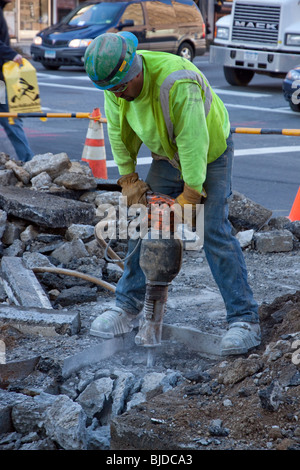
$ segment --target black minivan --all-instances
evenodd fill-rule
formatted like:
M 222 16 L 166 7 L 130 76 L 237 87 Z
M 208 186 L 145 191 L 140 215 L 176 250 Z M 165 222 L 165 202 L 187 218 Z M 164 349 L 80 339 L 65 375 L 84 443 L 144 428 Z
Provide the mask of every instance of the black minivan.
M 139 41 L 139 49 L 153 50 L 174 53 L 182 56 L 192 61 L 195 56 L 204 54 L 206 48 L 205 25 L 200 11 L 193 0 L 136 0 L 132 1 L 116 0 L 105 0 L 103 1 L 91 1 L 82 3 L 65 17 L 62 21 L 41 31 L 34 39 L 31 49 L 31 55 L 34 61 L 41 62 L 45 68 L 54 70 L 63 65 L 68 66 L 78 65 L 83 66 L 83 59 L 86 48 L 91 41 L 100 34 L 107 32 L 129 31 L 135 34 Z

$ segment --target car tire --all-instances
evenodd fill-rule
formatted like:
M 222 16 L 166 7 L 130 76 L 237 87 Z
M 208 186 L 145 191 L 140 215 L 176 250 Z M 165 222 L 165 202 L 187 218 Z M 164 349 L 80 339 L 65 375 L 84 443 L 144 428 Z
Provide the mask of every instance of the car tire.
M 177 55 L 187 59 L 192 62 L 194 58 L 194 52 L 193 47 L 187 42 L 185 42 L 181 44 L 178 50 Z
M 247 86 L 250 82 L 254 76 L 254 72 L 252 70 L 248 70 L 236 68 L 233 68 L 224 66 L 224 75 L 226 80 L 230 85 L 235 86 Z
M 43 67 L 47 70 L 58 70 L 60 66 L 58 65 L 51 65 L 44 62 L 42 62 Z
M 293 110 L 295 112 L 300 112 L 300 104 L 295 104 L 291 101 L 289 99 L 289 103 L 291 110 Z

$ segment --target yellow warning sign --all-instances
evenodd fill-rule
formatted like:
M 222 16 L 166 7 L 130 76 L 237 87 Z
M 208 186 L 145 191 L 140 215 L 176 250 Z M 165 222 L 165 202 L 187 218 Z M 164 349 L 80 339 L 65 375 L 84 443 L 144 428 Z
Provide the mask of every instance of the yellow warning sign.
M 31 64 L 28 60 L 23 58 L 23 65 L 20 66 L 17 62 L 11 61 L 6 62 L 3 66 L 3 73 L 6 85 L 8 101 L 9 111 L 17 113 L 34 112 L 41 112 L 41 107 L 39 91 L 36 73 L 36 69 Z

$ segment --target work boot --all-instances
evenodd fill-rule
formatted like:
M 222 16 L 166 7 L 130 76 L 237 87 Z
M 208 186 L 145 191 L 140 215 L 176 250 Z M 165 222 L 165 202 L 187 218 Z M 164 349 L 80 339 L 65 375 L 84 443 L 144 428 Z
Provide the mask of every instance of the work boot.
M 104 312 L 104 313 L 99 316 L 92 322 L 90 330 L 90 334 L 96 336 L 107 339 L 110 339 L 116 336 L 131 332 L 135 326 L 138 326 L 138 315 L 131 315 L 127 313 L 122 309 L 118 307 L 114 307 Z
M 227 332 L 224 336 L 221 341 L 221 355 L 237 355 L 246 353 L 253 348 L 257 347 L 261 341 L 261 334 L 260 327 L 258 323 L 241 322 L 235 322 L 230 324 Z

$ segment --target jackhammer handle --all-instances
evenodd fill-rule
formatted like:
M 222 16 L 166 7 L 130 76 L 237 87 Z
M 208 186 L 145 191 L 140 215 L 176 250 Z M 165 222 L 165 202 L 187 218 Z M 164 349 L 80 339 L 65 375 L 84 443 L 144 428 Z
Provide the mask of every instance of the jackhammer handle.
M 146 195 L 147 200 L 148 204 L 167 204 L 170 206 L 171 206 L 175 203 L 175 199 L 169 196 L 162 193 L 148 191 Z

